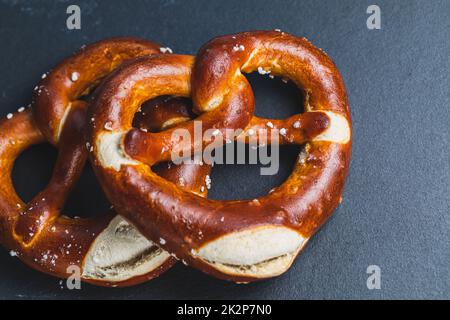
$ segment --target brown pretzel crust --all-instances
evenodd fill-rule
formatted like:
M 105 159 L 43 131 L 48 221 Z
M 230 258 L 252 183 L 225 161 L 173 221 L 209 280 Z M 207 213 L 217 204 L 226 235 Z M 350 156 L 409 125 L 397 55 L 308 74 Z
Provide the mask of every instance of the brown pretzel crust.
M 192 96 L 204 128 L 244 128 L 250 122 L 253 111 L 253 94 L 241 72 L 250 72 L 260 67 L 292 80 L 307 93 L 306 113 L 297 117 L 313 127 L 293 127 L 291 119 L 287 122 L 284 143 L 300 143 L 308 141 L 288 179 L 271 193 L 258 199 L 234 201 L 217 201 L 202 198 L 193 193 L 184 191 L 153 173 L 147 165 L 166 160 L 176 142 L 170 140 L 171 131 L 155 134 L 130 130 L 133 115 L 143 101 L 158 95 L 171 94 L 186 96 L 190 94 L 189 77 L 193 60 L 186 56 L 159 56 L 141 59 L 119 69 L 103 85 L 91 111 L 96 122 L 91 127 L 91 142 L 95 147 L 92 156 L 99 179 L 108 197 L 120 213 L 130 219 L 144 235 L 153 240 L 165 238 L 163 247 L 196 268 L 221 278 L 236 281 L 252 281 L 277 275 L 286 271 L 306 242 L 328 218 L 340 200 L 348 170 L 351 152 L 351 123 L 346 93 L 342 79 L 331 59 L 305 39 L 279 32 L 262 31 L 243 33 L 214 39 L 201 49 L 196 59 L 192 75 Z M 103 143 L 117 134 L 119 138 L 116 145 L 125 157 L 108 158 L 103 151 Z M 233 249 L 239 250 L 239 246 L 257 249 L 256 255 L 250 250 L 237 258 L 230 253 L 229 263 L 208 260 L 208 256 L 220 258 Z M 288 248 L 296 240 L 296 246 L 282 255 L 258 261 L 273 246 L 278 253 L 277 238 Z M 252 263 L 234 265 L 233 259 L 246 261 L 246 255 L 251 256 Z M 253 123 L 260 127 L 267 119 L 252 118 Z M 308 133 L 300 139 L 295 138 L 297 128 Z M 271 243 L 258 243 L 258 239 L 272 241 Z M 104 128 L 105 123 L 111 123 L 110 130 Z M 316 120 L 307 122 L 308 116 Z
M 159 46 L 150 42 L 127 38 L 107 40 L 88 46 L 76 55 L 68 59 L 47 75 L 38 87 L 35 98 L 35 110 L 33 119 L 30 111 L 15 113 L 11 119 L 0 121 L 0 162 L 2 169 L 0 180 L 0 220 L 1 242 L 29 266 L 53 276 L 66 277 L 70 275 L 67 267 L 78 266 L 83 273 L 87 256 L 99 240 L 99 236 L 105 232 L 118 217 L 112 210 L 107 215 L 84 219 L 76 219 L 60 216 L 60 212 L 70 191 L 78 179 L 91 146 L 85 143 L 84 135 L 86 126 L 86 102 L 76 99 L 94 86 L 110 71 L 120 63 L 135 56 L 151 53 L 159 52 Z M 10 175 L 14 161 L 20 153 L 31 145 L 44 142 L 43 131 L 54 138 L 51 142 L 58 142 L 59 154 L 53 175 L 47 187 L 42 191 L 28 204 L 24 204 L 17 195 L 12 184 Z M 143 282 L 157 276 L 172 266 L 177 261 L 155 245 L 149 244 L 149 248 L 133 259 L 138 263 L 146 263 L 146 258 L 162 252 L 165 258 L 160 260 L 154 269 L 132 275 L 127 278 L 111 281 L 105 278 L 82 275 L 82 280 L 103 286 L 127 286 Z M 185 104 L 175 99 L 171 98 L 159 103 L 160 109 L 156 110 L 151 101 L 148 107 L 149 115 L 140 117 L 137 125 L 144 127 L 151 125 L 154 130 L 161 130 L 181 121 L 179 114 L 188 114 Z M 197 190 L 210 170 L 210 166 L 184 165 L 166 167 L 154 168 L 157 173 L 183 188 Z M 76 70 L 78 78 L 70 85 L 65 77 Z M 124 221 L 116 226 L 129 233 L 131 229 Z M 41 123 L 42 130 L 38 129 L 35 119 Z M 161 111 L 167 104 L 168 110 Z
M 17 235 L 18 222 L 23 213 L 30 205 L 24 204 L 16 193 L 11 180 L 11 173 L 15 159 L 26 149 L 32 145 L 46 142 L 36 125 L 30 111 L 20 113 L 15 113 L 12 119 L 0 121 L 0 156 L 2 169 L 0 175 L 0 242 L 8 248 L 30 267 L 50 275 L 64 278 L 70 275 L 67 271 L 68 266 L 78 266 L 82 271 L 82 265 L 88 252 L 97 236 L 107 227 L 116 215 L 112 210 L 105 215 L 100 215 L 93 218 L 80 218 L 74 219 L 59 215 L 59 207 L 50 202 L 59 200 L 57 195 L 50 195 L 50 191 L 55 190 L 54 186 L 46 189 L 48 196 L 42 203 L 49 205 L 35 208 L 34 212 L 38 216 L 44 211 L 48 211 L 53 217 L 52 221 L 45 224 L 39 235 L 31 245 L 21 240 Z M 163 177 L 180 185 L 179 180 L 183 179 L 183 188 L 198 190 L 204 178 L 209 172 L 209 166 L 188 165 L 170 166 L 164 165 L 154 170 Z M 84 278 L 83 281 L 104 286 L 128 286 L 144 282 L 158 276 L 169 268 L 177 261 L 173 258 L 169 258 L 166 262 L 151 272 L 122 281 L 106 281 Z M 81 158 L 86 158 L 84 143 L 78 152 L 85 154 Z M 64 180 L 64 184 L 72 184 L 76 181 Z M 42 199 L 43 194 L 41 192 L 35 199 Z M 207 190 L 202 195 L 206 196 Z M 83 161 L 81 167 L 85 166 Z
M 62 129 L 67 110 L 82 96 L 86 95 L 99 84 L 101 80 L 121 64 L 126 61 L 133 59 L 137 57 L 160 53 L 160 45 L 149 41 L 135 38 L 114 38 L 103 40 L 82 48 L 72 56 L 63 61 L 47 75 L 35 89 L 33 99 L 33 108 L 37 123 L 47 140 L 54 144 L 58 143 L 60 133 Z

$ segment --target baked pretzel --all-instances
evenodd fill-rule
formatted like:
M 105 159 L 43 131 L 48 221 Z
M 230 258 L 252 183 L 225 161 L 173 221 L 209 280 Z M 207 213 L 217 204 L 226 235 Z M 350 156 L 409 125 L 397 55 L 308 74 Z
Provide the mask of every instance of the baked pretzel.
M 165 251 L 144 237 L 130 224 L 111 210 L 108 214 L 85 219 L 74 219 L 59 215 L 69 193 L 81 174 L 90 146 L 85 141 L 86 115 L 86 102 L 78 99 L 85 95 L 109 72 L 125 61 L 141 56 L 159 52 L 159 46 L 150 42 L 128 38 L 121 38 L 103 41 L 90 45 L 62 63 L 45 76 L 35 91 L 33 104 L 34 114 L 29 110 L 19 112 L 0 122 L 0 164 L 2 169 L 0 175 L 0 237 L 2 243 L 27 264 L 36 269 L 54 276 L 63 277 L 70 275 L 68 266 L 76 266 L 80 268 L 82 280 L 100 285 L 111 286 L 123 286 L 135 284 L 154 278 L 172 266 L 176 260 Z M 59 150 L 58 157 L 50 183 L 26 205 L 15 192 L 10 176 L 14 161 L 20 153 L 31 145 L 46 141 L 56 143 Z M 185 102 L 174 98 L 169 98 L 162 101 L 151 101 L 143 109 L 148 115 L 140 115 L 135 124 L 143 130 L 150 124 L 155 131 L 188 120 L 179 114 L 189 114 Z M 162 166 L 154 169 L 160 175 L 187 190 L 196 190 L 209 172 L 209 166 L 190 165 Z M 206 197 L 206 191 L 201 194 Z
M 243 33 L 216 38 L 202 47 L 195 60 L 191 56 L 171 55 L 141 58 L 117 70 L 102 85 L 90 111 L 90 143 L 95 147 L 90 156 L 104 191 L 117 210 L 126 217 L 147 237 L 155 241 L 162 240 L 161 246 L 190 265 L 220 278 L 241 282 L 246 282 L 275 276 L 285 272 L 309 239 L 326 220 L 340 201 L 349 166 L 351 151 L 351 123 L 346 92 L 339 72 L 329 57 L 305 39 L 275 31 L 260 31 Z M 205 199 L 192 192 L 181 189 L 152 172 L 150 165 L 167 160 L 178 142 L 172 135 L 177 128 L 193 131 L 192 121 L 159 133 L 148 133 L 132 128 L 134 114 L 145 100 L 164 94 L 191 96 L 205 131 L 214 128 L 223 135 L 226 128 L 245 128 L 244 136 L 262 128 L 279 129 L 282 143 L 306 143 L 289 178 L 272 192 L 258 199 L 234 201 L 220 201 Z M 250 72 L 256 70 L 291 79 L 306 92 L 305 112 L 281 121 L 271 121 L 253 116 L 254 102 L 252 91 L 242 72 Z M 196 141 L 181 148 L 194 148 L 205 142 Z

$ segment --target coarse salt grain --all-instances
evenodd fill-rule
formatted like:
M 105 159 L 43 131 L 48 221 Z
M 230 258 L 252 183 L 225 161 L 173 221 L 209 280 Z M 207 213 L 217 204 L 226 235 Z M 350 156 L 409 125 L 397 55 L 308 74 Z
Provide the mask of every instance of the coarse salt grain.
M 258 66 L 258 70 L 257 68 L 259 74 L 263 75 L 267 74 L 270 74 L 271 71 L 269 70 L 265 71 L 267 70 L 264 70 L 264 68 L 260 66 L 259 68 Z
M 172 54 L 173 52 L 171 48 L 167 47 L 161 47 L 160 50 L 161 53 L 168 53 Z
M 209 189 L 211 188 L 211 181 L 212 183 L 210 176 L 208 175 L 207 174 L 205 178 L 206 188 Z
M 237 52 L 240 51 L 244 51 L 245 49 L 244 45 L 240 45 L 236 44 L 235 46 L 234 44 L 233 51 Z
M 74 82 L 78 80 L 79 78 L 79 73 L 77 72 L 72 72 L 71 77 L 71 81 Z
M 113 122 L 109 121 L 105 123 L 104 128 L 105 129 L 109 131 L 110 131 L 114 130 L 112 128 L 112 123 Z

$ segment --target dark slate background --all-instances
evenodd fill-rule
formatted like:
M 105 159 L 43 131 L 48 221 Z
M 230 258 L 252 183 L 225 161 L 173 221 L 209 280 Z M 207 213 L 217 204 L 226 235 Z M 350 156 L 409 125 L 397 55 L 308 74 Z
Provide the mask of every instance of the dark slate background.
M 30 269 L 0 248 L 0 298 L 66 298 L 231 299 L 414 298 L 450 298 L 450 180 L 449 139 L 450 1 L 336 1 L 214 1 L 210 0 L 118 1 L 34 1 L 0 0 L 0 116 L 29 103 L 32 90 L 42 74 L 82 45 L 111 36 L 131 35 L 151 39 L 171 48 L 178 53 L 194 54 L 204 42 L 217 35 L 256 29 L 280 29 L 309 39 L 318 46 L 325 49 L 339 67 L 347 86 L 354 126 L 354 144 L 352 164 L 343 202 L 329 221 L 311 241 L 289 272 L 279 278 L 248 285 L 236 285 L 211 278 L 197 271 L 178 265 L 158 279 L 132 288 L 120 289 L 98 288 L 83 283 L 82 290 L 60 289 L 59 280 Z M 221 199 L 248 198 L 263 194 L 287 177 L 297 148 L 286 148 L 282 156 L 282 168 L 277 176 L 259 177 L 258 166 L 217 166 L 214 171 L 212 197 Z M 38 146 L 31 149 L 18 159 L 13 175 L 19 194 L 28 199 L 47 183 L 57 152 L 50 146 Z M 278 81 L 251 75 L 259 115 L 281 117 L 295 113 L 298 108 L 298 91 Z M 69 201 L 66 210 L 72 214 L 84 215 L 100 212 L 108 206 L 90 170 L 88 168 Z M 66 9 L 69 4 L 78 4 L 82 11 L 82 30 L 66 30 Z M 371 4 L 380 5 L 382 15 L 382 30 L 368 30 L 366 9 Z M 374 264 L 380 266 L 382 274 L 382 290 L 368 290 L 366 268 Z

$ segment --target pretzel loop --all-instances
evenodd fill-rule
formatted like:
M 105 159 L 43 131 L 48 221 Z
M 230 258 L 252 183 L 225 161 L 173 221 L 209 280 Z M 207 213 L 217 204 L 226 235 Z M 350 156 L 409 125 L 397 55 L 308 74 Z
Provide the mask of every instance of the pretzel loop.
M 97 122 L 90 126 L 90 142 L 96 147 L 91 155 L 94 166 L 106 195 L 119 211 L 150 239 L 164 239 L 163 247 L 196 268 L 221 278 L 236 281 L 250 281 L 276 276 L 286 271 L 308 240 L 327 219 L 340 200 L 348 170 L 351 150 L 351 124 L 344 84 L 335 65 L 324 53 L 305 40 L 284 33 L 260 31 L 238 34 L 214 39 L 203 47 L 196 58 L 191 77 L 192 57 L 182 56 L 161 56 L 142 59 L 119 70 L 103 85 L 90 112 Z M 265 125 L 268 119 L 251 118 L 253 111 L 253 96 L 241 71 L 248 72 L 259 68 L 292 80 L 307 93 L 306 113 L 275 122 L 284 138 L 281 143 L 299 143 L 308 142 L 301 153 L 290 177 L 280 186 L 267 195 L 254 200 L 220 201 L 201 198 L 195 193 L 184 191 L 157 175 L 147 166 L 166 159 L 177 142 L 171 140 L 170 130 L 160 135 L 131 129 L 132 117 L 143 101 L 161 94 L 191 95 L 202 120 L 204 128 L 216 128 L 221 132 L 227 128 L 246 128 L 246 134 Z M 192 122 L 181 126 L 192 132 Z M 109 122 L 113 125 L 104 127 Z
M 26 263 L 36 269 L 58 277 L 68 277 L 68 266 L 79 266 L 84 281 L 107 286 L 122 286 L 135 284 L 154 278 L 172 266 L 176 260 L 154 243 L 146 239 L 130 224 L 111 210 L 108 214 L 92 218 L 74 219 L 59 215 L 69 193 L 79 177 L 91 146 L 85 142 L 86 116 L 86 102 L 78 99 L 95 86 L 110 71 L 126 60 L 141 56 L 159 52 L 159 45 L 142 40 L 121 38 L 103 41 L 89 46 L 62 63 L 46 76 L 37 88 L 34 98 L 34 115 L 29 111 L 14 114 L 11 120 L 0 121 L 0 163 L 3 171 L 0 177 L 0 226 L 1 242 L 7 246 Z M 29 204 L 25 205 L 15 192 L 10 176 L 14 161 L 20 153 L 31 145 L 44 142 L 45 138 L 59 146 L 58 158 L 50 183 Z M 181 121 L 186 121 L 188 117 L 180 118 L 180 114 L 189 115 L 185 104 L 180 102 L 175 103 L 170 100 L 151 102 L 145 107 L 150 116 L 142 115 L 136 126 L 144 127 L 150 124 L 154 130 L 160 130 Z M 184 189 L 197 191 L 200 183 L 209 172 L 209 166 L 186 165 L 166 167 L 154 168 L 157 173 Z M 155 114 L 159 115 L 154 120 L 148 117 Z M 168 108 L 165 112 L 160 112 L 167 104 Z M 207 191 L 198 194 L 206 197 Z
M 159 45 L 149 41 L 132 38 L 113 38 L 115 39 L 104 40 L 88 46 L 83 47 L 74 55 L 64 61 L 48 74 L 44 74 L 41 83 L 35 88 L 33 98 L 33 109 L 37 124 L 49 142 L 57 144 L 64 125 L 65 120 L 70 111 L 71 107 L 92 91 L 100 82 L 106 76 L 124 62 L 139 57 L 159 53 L 161 49 Z

